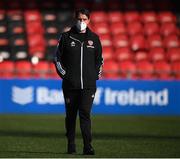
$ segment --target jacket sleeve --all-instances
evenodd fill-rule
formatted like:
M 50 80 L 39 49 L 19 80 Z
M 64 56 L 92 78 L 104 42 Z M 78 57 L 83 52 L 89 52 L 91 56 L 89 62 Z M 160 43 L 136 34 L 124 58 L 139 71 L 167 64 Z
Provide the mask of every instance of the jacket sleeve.
M 97 43 L 96 53 L 96 57 L 95 61 L 96 65 L 97 78 L 98 80 L 101 76 L 103 63 L 102 48 L 102 46 L 99 38 L 98 36 Z
M 55 52 L 54 61 L 55 67 L 58 74 L 61 78 L 65 78 L 64 77 L 66 73 L 66 70 L 64 66 L 63 65 L 63 59 L 62 57 L 64 49 L 63 48 L 64 38 L 62 33 L 59 39 L 57 47 Z

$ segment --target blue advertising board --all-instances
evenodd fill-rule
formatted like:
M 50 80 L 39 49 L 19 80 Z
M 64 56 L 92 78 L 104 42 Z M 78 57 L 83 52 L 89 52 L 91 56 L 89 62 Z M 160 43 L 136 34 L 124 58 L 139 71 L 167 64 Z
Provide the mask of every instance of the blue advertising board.
M 140 115 L 180 115 L 180 81 L 158 81 L 124 80 L 101 80 L 97 82 L 97 89 L 93 105 L 92 113 L 97 114 L 122 114 L 131 115 L 135 114 Z M 28 80 L 16 79 L 6 80 L 0 79 L 0 113 L 11 114 L 9 113 L 14 113 L 18 114 L 22 113 L 35 114 L 61 114 L 65 112 L 64 106 L 64 102 L 63 93 L 61 87 L 62 80 L 52 80 L 34 79 Z

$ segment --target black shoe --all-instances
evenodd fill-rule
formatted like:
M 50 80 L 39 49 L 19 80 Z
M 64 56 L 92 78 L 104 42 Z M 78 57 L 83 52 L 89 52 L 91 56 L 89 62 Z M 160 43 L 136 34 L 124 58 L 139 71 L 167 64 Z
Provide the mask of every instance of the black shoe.
M 75 154 L 76 153 L 76 149 L 75 144 L 68 144 L 68 148 L 67 153 L 70 154 Z
M 84 148 L 83 151 L 83 155 L 95 155 L 95 151 L 91 145 L 90 147 Z

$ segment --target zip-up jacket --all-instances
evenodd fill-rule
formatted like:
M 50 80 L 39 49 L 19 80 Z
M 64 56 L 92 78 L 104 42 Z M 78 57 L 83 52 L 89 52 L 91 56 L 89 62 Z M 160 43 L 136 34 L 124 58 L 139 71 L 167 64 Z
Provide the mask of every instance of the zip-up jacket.
M 74 27 L 72 27 L 70 31 L 62 33 L 58 44 L 55 56 L 55 64 L 57 72 L 59 75 L 63 80 L 63 82 L 62 87 L 66 89 L 81 89 L 96 88 L 96 80 L 98 80 L 100 76 L 103 62 L 102 53 L 102 48 L 98 35 L 93 32 L 88 28 L 86 30 L 85 37 L 84 41 L 80 41 L 78 38 L 79 34 L 82 34 L 77 32 L 75 25 Z

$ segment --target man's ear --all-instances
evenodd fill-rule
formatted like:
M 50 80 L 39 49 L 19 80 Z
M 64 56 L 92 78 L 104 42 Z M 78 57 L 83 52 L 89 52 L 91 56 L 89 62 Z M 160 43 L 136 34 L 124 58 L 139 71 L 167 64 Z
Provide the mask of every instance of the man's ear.
M 91 23 L 90 22 L 90 19 L 88 19 L 88 23 L 87 24 Z

